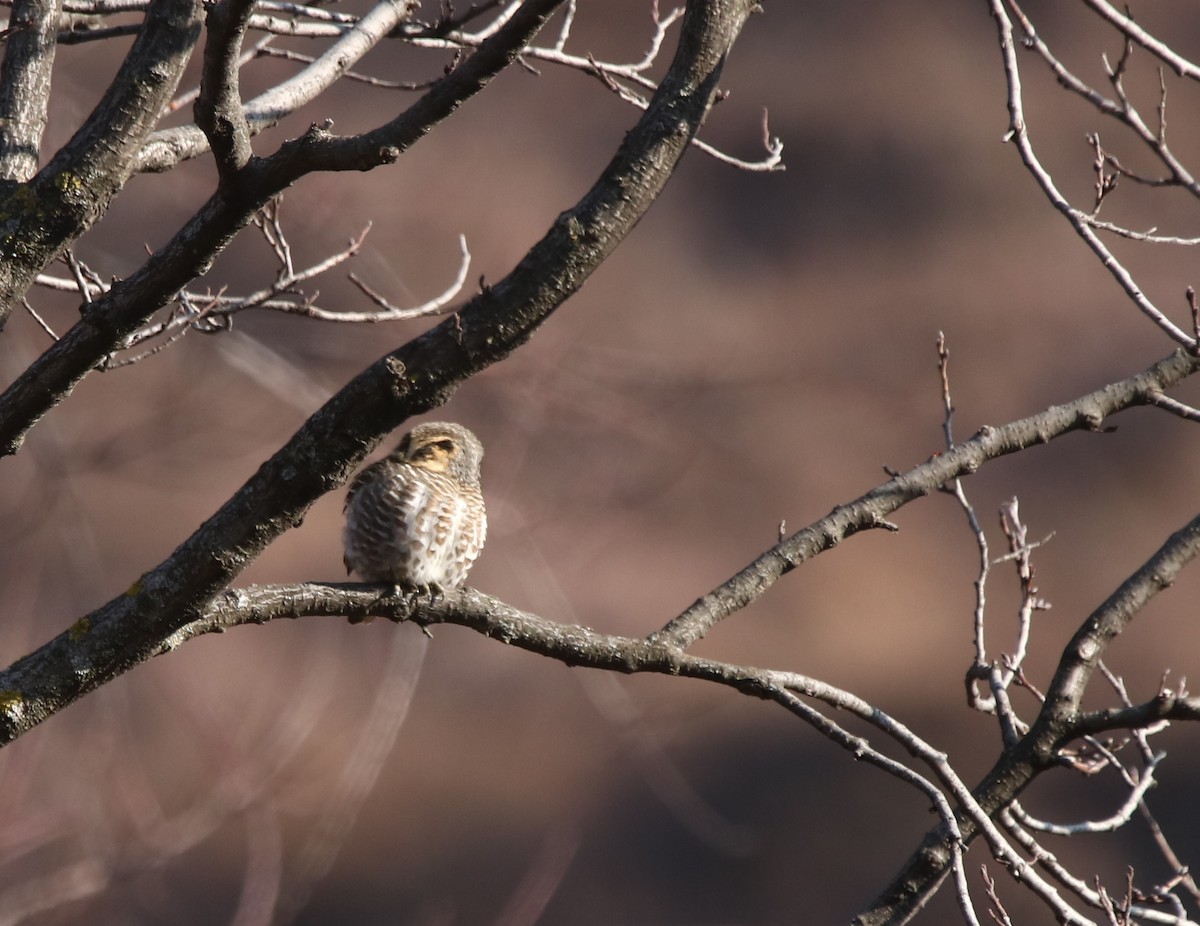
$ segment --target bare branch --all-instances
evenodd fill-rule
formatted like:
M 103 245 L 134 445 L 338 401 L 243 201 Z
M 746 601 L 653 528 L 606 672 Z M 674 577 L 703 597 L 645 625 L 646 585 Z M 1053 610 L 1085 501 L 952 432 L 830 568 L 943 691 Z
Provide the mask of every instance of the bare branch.
M 595 77 L 623 101 L 645 111 L 648 99 L 632 87 L 652 92 L 658 87 L 645 73 L 657 62 L 667 31 L 682 15 L 682 9 L 678 8 L 661 17 L 655 10 L 655 31 L 648 50 L 641 60 L 628 63 L 600 62 L 591 53 L 582 56 L 566 52 L 565 47 L 573 20 L 573 13 L 568 14 L 553 47 L 531 46 L 522 52 L 522 60 L 543 61 L 583 72 Z M 691 142 L 698 149 L 721 162 L 740 169 L 755 172 L 770 172 L 784 169 L 782 156 L 783 142 L 770 134 L 765 110 L 763 121 L 763 146 L 767 154 L 759 160 L 748 160 L 734 157 L 697 138 Z M 475 35 L 453 32 L 445 37 L 436 39 L 414 38 L 412 44 L 433 48 L 458 49 L 477 46 L 483 34 Z
M 1076 430 L 1100 430 L 1106 417 L 1128 406 L 1149 403 L 1153 384 L 1164 378 L 1172 382 L 1200 362 L 1182 350 L 1139 375 L 1090 394 L 1073 402 L 1000 427 L 985 427 L 970 440 L 893 479 L 852 502 L 838 507 L 829 515 L 773 547 L 718 588 L 708 593 L 655 634 L 652 639 L 686 649 L 722 620 L 760 597 L 782 576 L 810 558 L 862 530 L 873 527 L 888 514 L 917 497 L 931 493 L 961 475 L 975 472 L 984 462 Z
M 432 78 L 422 81 L 391 81 L 350 70 L 343 75 L 344 79 L 365 84 L 376 88 L 409 91 L 417 91 L 426 90 L 434 84 L 438 78 Z M 270 47 L 271 36 L 262 41 L 252 54 L 246 56 L 272 57 L 312 65 L 316 60 L 315 56 L 307 55 L 292 50 Z
M 1107 645 L 1157 592 L 1169 586 L 1176 576 L 1200 551 L 1200 515 L 1171 536 L 1156 553 L 1087 618 L 1065 650 L 1039 715 L 1027 734 L 1006 750 L 972 793 L 985 815 L 1011 821 L 1010 834 L 1021 829 L 1006 808 L 1040 772 L 1056 766 L 1062 745 L 1087 732 L 1095 732 L 1095 724 L 1082 722 L 1079 706 L 1090 675 Z M 858 926 L 902 920 L 922 906 L 952 864 L 953 835 L 941 825 L 927 834 L 920 846 L 871 906 L 854 921 Z M 1180 923 L 1180 919 L 1151 910 L 1141 913 L 1148 921 Z M 973 815 L 962 823 L 962 835 L 969 843 L 979 821 Z M 1064 911 L 1056 906 L 1055 913 L 1063 922 L 1088 922 L 1071 911 L 1064 920 Z M 1019 880 L 1030 886 L 1023 871 Z
M 236 182 L 224 182 L 194 216 L 135 273 L 114 285 L 54 346 L 42 355 L 0 396 L 0 455 L 16 452 L 29 428 L 107 356 L 125 347 L 126 339 L 202 272 L 231 239 L 272 198 L 303 175 L 318 170 L 363 170 L 396 160 L 400 152 L 427 134 L 432 125 L 452 114 L 463 101 L 479 91 L 512 60 L 562 0 L 528 0 L 503 31 L 397 118 L 373 131 L 347 139 L 331 139 L 326 127 L 313 127 L 300 138 L 285 143 L 273 156 L 251 160 L 237 175 Z M 597 263 L 606 253 L 597 252 L 593 258 Z M 654 124 L 659 114 L 642 120 Z M 648 208 L 650 199 L 638 203 Z M 621 237 L 614 231 L 609 240 Z
M 56 341 L 60 338 L 47 322 L 36 311 L 26 298 L 23 303 L 25 309 L 43 330 L 50 336 L 52 340 Z
M 1042 737 L 1056 732 L 1059 737 L 1076 735 L 1075 731 L 1081 729 L 1079 709 L 1087 683 L 1109 644 L 1133 619 L 1150 598 L 1170 585 L 1179 571 L 1200 552 L 1200 516 L 1170 536 L 1158 552 L 1105 601 L 1077 632 L 1067 647 L 1047 693 L 1045 706 L 1031 736 L 1041 731 Z
M 1141 779 L 1130 792 L 1122 806 L 1109 817 L 1098 820 L 1090 820 L 1072 824 L 1057 824 L 1035 818 L 1029 814 L 1016 801 L 1010 806 L 1015 819 L 1027 828 L 1056 835 L 1068 836 L 1090 833 L 1108 832 L 1123 826 L 1132 818 L 1147 791 L 1155 784 L 1153 774 L 1158 765 L 1165 757 L 1165 753 L 1158 753 L 1144 769 Z
M 1158 394 L 1149 397 L 1149 403 L 1187 420 L 1200 421 L 1200 410 L 1185 404 L 1162 394 Z
M 973 663 L 968 669 L 964 679 L 969 705 L 978 710 L 987 711 L 995 710 L 997 706 L 995 699 L 985 700 L 978 690 L 978 682 L 990 677 L 985 639 L 986 588 L 991 562 L 988 542 L 977 515 L 965 492 L 961 479 L 955 478 L 945 488 L 954 498 L 964 513 L 979 554 L 979 568 L 974 582 L 975 600 L 973 612 L 973 638 L 975 653 Z M 953 434 L 954 406 L 951 397 L 949 377 L 949 351 L 944 333 L 939 330 L 936 345 L 943 411 L 943 433 L 946 449 L 952 452 L 956 446 Z
M 1052 205 L 1066 217 L 1075 230 L 1138 308 L 1171 338 L 1180 344 L 1190 348 L 1196 346 L 1194 339 L 1168 319 L 1144 294 L 1131 275 L 1093 232 L 1085 214 L 1074 208 L 1059 191 L 1033 150 L 1024 113 L 1021 82 L 1013 38 L 1012 24 L 1006 10 L 1006 0 L 989 0 L 993 17 L 997 24 L 1004 68 L 1008 84 L 1008 106 L 1010 114 L 1010 130 L 1005 138 L 1015 142 L 1022 161 Z M 1027 41 L 1036 44 L 1039 39 L 1023 19 Z
M 601 633 L 577 625 L 559 624 L 517 609 L 469 589 L 451 591 L 439 602 L 389 594 L 386 587 L 343 584 L 260 587 L 231 590 L 213 601 L 204 615 L 171 636 L 158 652 L 170 651 L 192 637 L 244 624 L 312 616 L 385 617 L 422 624 L 452 623 L 471 628 L 485 636 L 574 665 L 627 673 L 648 672 L 696 678 L 725 685 L 758 698 L 775 701 L 854 755 L 918 788 L 932 800 L 950 833 L 958 832 L 957 820 L 946 797 L 933 783 L 881 753 L 796 697 L 798 693 L 854 714 L 896 740 L 930 766 L 977 827 L 986 834 L 990 848 L 1004 864 L 1019 873 L 1020 880 L 1054 909 L 1063 923 L 1086 924 L 1014 850 L 954 772 L 944 755 L 884 712 L 852 694 L 798 674 L 735 665 L 685 654 L 672 647 L 634 638 Z M 974 922 L 968 897 L 962 907 L 968 922 Z M 961 854 L 952 851 L 952 865 L 961 868 Z M 960 898 L 966 894 L 965 882 L 960 884 Z M 962 844 L 952 834 L 950 844 Z
M 1145 31 L 1129 16 L 1121 13 L 1104 0 L 1084 0 L 1085 4 L 1118 29 L 1130 39 L 1150 51 L 1166 63 L 1180 76 L 1200 81 L 1200 67 L 1176 53 L 1166 45 Z
M 366 295 L 383 308 L 381 312 L 346 312 L 332 313 L 316 310 L 312 317 L 324 320 L 344 322 L 380 322 L 440 315 L 446 312 L 450 303 L 459 295 L 465 285 L 470 265 L 471 256 L 468 250 L 465 236 L 459 235 L 461 259 L 456 279 L 442 293 L 423 304 L 411 307 L 396 307 L 372 290 L 352 273 L 350 278 Z
M 411 14 L 415 0 L 394 3 L 384 0 L 378 3 L 301 73 L 273 87 L 244 105 L 243 117 L 250 133 L 258 133 L 312 100 L 331 85 Z M 197 126 L 185 126 L 161 130 L 150 136 L 139 152 L 134 169 L 139 172 L 168 170 L 181 161 L 205 153 L 209 142 Z
M 255 0 L 219 0 L 207 7 L 207 38 L 205 48 L 201 92 L 195 104 L 196 121 L 207 137 L 222 179 L 229 178 L 244 166 L 252 155 L 249 126 L 242 109 L 238 75 L 238 60 L 247 22 Z

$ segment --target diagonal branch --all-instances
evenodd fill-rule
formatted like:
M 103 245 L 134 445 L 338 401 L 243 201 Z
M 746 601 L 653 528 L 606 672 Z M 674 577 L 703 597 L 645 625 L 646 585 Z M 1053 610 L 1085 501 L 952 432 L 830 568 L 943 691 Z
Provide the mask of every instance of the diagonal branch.
M 653 636 L 652 640 L 686 649 L 724 619 L 763 595 L 779 578 L 802 563 L 861 530 L 883 526 L 885 517 L 913 499 L 930 493 L 958 477 L 976 471 L 985 461 L 1015 452 L 1075 430 L 1100 430 L 1106 417 L 1131 406 L 1149 404 L 1169 386 L 1200 370 L 1200 360 L 1185 351 L 1178 351 L 1137 375 L 1100 389 L 1072 402 L 999 427 L 986 426 L 969 440 L 896 477 L 850 503 L 835 508 L 829 515 L 780 542 L 717 588 L 702 597 Z
M 1014 141 L 1021 160 L 1049 201 L 1067 220 L 1138 309 L 1174 341 L 1186 347 L 1196 348 L 1195 339 L 1176 325 L 1147 297 L 1129 272 L 1100 239 L 1090 226 L 1089 216 L 1073 207 L 1057 186 L 1036 155 L 1029 137 L 1024 111 L 1022 84 L 1016 54 L 1012 23 L 1005 8 L 1005 0 L 989 0 L 992 15 L 997 25 L 1003 65 L 1008 87 L 1008 105 L 1011 127 L 1005 139 Z
M 72 138 L 29 183 L 14 186 L 0 196 L 0 252 L 7 258 L 0 263 L 0 328 L 35 278 L 68 244 L 98 220 L 130 175 L 133 156 L 156 123 L 175 90 L 199 34 L 199 0 L 155 0 L 149 5 L 143 27 L 108 91 Z
M 694 1 L 689 7 L 676 56 L 650 108 L 629 133 L 593 187 L 576 206 L 564 213 L 507 277 L 472 299 L 458 315 L 391 353 L 365 370 L 326 404 L 213 515 L 164 562 L 134 582 L 130 588 L 12 667 L 0 693 L 0 742 L 10 741 L 67 705 L 159 651 L 165 641 L 189 623 L 277 536 L 300 521 L 314 500 L 339 485 L 385 435 L 409 417 L 444 403 L 460 382 L 521 346 L 627 235 L 658 196 L 712 104 L 722 66 L 740 30 L 757 4 L 752 0 L 714 4 Z
M 302 138 L 288 142 L 272 157 L 252 160 L 240 170 L 225 177 L 215 193 L 187 223 L 136 272 L 88 305 L 80 321 L 35 361 L 0 396 L 0 456 L 17 452 L 27 432 L 49 409 L 62 400 L 86 374 L 128 343 L 127 339 L 198 276 L 267 202 L 306 173 L 316 170 L 363 170 L 393 161 L 506 67 L 562 0 L 532 0 L 482 48 L 401 115 L 387 124 L 388 131 L 371 132 L 371 146 L 355 146 L 352 138 L 342 147 L 328 145 L 327 131 L 314 126 Z
M 1082 701 L 1087 684 L 1110 643 L 1122 633 L 1153 596 L 1170 586 L 1182 568 L 1200 552 L 1200 515 L 1167 539 L 1158 552 L 1112 594 L 1076 633 L 1066 648 L 1047 693 L 1044 706 L 1029 736 L 1041 739 L 1044 758 L 1048 762 L 1052 760 L 1051 749 L 1078 735 Z
M 1200 81 L 1200 67 L 1174 52 L 1171 48 L 1143 29 L 1128 15 L 1122 13 L 1104 0 L 1084 0 L 1085 4 L 1129 38 L 1147 49 L 1171 67 L 1178 75 Z

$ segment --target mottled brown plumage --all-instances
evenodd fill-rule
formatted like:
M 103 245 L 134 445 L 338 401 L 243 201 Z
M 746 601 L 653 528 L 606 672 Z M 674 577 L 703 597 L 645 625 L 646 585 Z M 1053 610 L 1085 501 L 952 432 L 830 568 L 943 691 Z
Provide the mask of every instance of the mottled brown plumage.
M 363 469 L 351 484 L 345 503 L 344 559 L 347 570 L 368 582 L 388 582 L 413 590 L 436 592 L 461 585 L 483 546 L 486 534 L 486 514 L 480 488 L 480 466 L 484 451 L 480 442 L 469 430 L 455 423 L 436 422 L 419 425 L 407 434 L 388 457 Z

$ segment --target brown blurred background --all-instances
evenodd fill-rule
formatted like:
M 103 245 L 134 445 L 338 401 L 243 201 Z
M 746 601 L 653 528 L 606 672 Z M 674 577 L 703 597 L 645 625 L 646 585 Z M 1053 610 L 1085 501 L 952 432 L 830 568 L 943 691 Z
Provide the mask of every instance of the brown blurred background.
M 757 158 L 762 108 L 785 145 L 786 173 L 745 174 L 692 151 L 640 228 L 524 350 L 465 385 L 443 411 L 482 437 L 491 534 L 471 583 L 523 609 L 617 633 L 645 635 L 774 543 L 781 519 L 794 530 L 941 447 L 935 335 L 948 335 L 958 437 L 1043 409 L 1145 367 L 1173 347 L 1134 308 L 1033 186 L 1010 145 L 996 32 L 984 3 L 769 3 L 735 47 L 706 139 L 739 156 Z M 309 619 L 202 638 L 123 677 L 2 752 L 0 771 L 0 924 L 48 902 L 32 923 L 263 923 L 277 900 L 301 924 L 753 924 L 844 922 L 883 886 L 934 820 L 923 797 L 853 760 L 782 710 L 692 681 L 599 676 L 519 652 L 467 632 Z M 193 335 L 145 363 L 89 379 L 2 465 L 0 661 L 14 660 L 122 590 L 168 554 L 338 387 L 423 325 L 338 326 L 258 313 L 221 338 Z M 459 232 L 473 251 L 471 278 L 499 279 L 593 180 L 637 115 L 589 78 L 542 64 L 540 78 L 516 67 L 387 170 L 308 178 L 287 194 L 282 213 L 299 265 L 322 258 L 374 223 L 354 271 L 397 303 L 427 300 L 454 276 Z M 965 709 L 961 677 L 970 660 L 975 545 L 951 499 L 935 496 L 898 512 L 899 533 L 861 535 L 799 570 L 696 648 L 708 656 L 805 672 L 871 699 L 943 750 L 973 784 L 998 752 L 996 724 Z M 998 553 L 997 506 L 1017 494 L 1032 537 L 1055 536 L 1036 556 L 1039 589 L 1054 605 L 1035 625 L 1030 678 L 1044 688 L 1060 648 L 1079 622 L 1196 510 L 1193 427 L 1160 412 L 1125 413 L 1111 435 L 1076 435 L 988 467 L 965 484 Z M 204 200 L 214 179 L 203 158 L 166 177 L 137 177 L 78 253 L 105 276 L 128 274 Z M 1086 207 L 1094 179 L 1085 132 L 1096 130 L 1130 166 L 1152 167 L 1129 140 L 1064 93 L 1024 54 L 1031 133 L 1062 189 Z M 1197 577 L 1185 574 L 1111 651 L 1136 700 L 1195 670 Z M 331 494 L 247 571 L 243 583 L 340 579 L 341 492 Z M 1198 857 L 1195 732 L 1176 728 L 1155 741 L 1171 753 L 1150 800 L 1186 861 Z M 584 2 L 570 49 L 620 61 L 640 56 L 651 32 L 643 1 Z M 87 46 L 62 50 L 49 143 L 60 144 L 89 109 L 122 49 Z M 1029 10 L 1068 62 L 1097 83 L 1122 43 L 1066 4 L 1035 3 Z M 1147 883 L 1166 874 L 1137 832 L 1051 842 L 1052 850 L 1118 891 L 1129 862 Z M 406 97 L 350 83 L 256 143 L 262 153 L 325 115 L 352 133 L 405 106 Z M 1036 783 L 1025 804 L 1059 821 L 1113 813 L 1123 794 L 1111 775 L 1088 781 L 1064 770 Z M 1189 252 L 1116 246 L 1149 295 L 1187 327 L 1184 287 L 1197 282 Z M 1187 202 L 1127 184 L 1104 207 L 1110 220 L 1194 235 Z M 204 280 L 242 293 L 271 282 L 272 255 L 250 229 Z M 1138 16 L 1184 54 L 1200 52 L 1195 6 L 1158 2 Z M 394 45 L 371 55 L 359 70 L 392 80 L 436 73 L 446 57 Z M 991 655 L 1011 649 L 1016 578 L 1000 566 L 989 585 Z M 1171 141 L 1183 159 L 1197 154 L 1195 93 L 1168 74 Z M 13 319 L 0 342 L 5 384 L 47 344 L 28 316 Z M 326 308 L 369 308 L 339 270 L 316 284 Z M 1140 55 L 1128 87 L 1152 115 L 1158 76 Z M 72 301 L 35 293 L 34 304 L 61 329 L 76 311 Z M 295 65 L 267 61 L 251 70 L 250 92 L 294 71 Z M 952 918 L 949 896 L 938 898 L 923 922 Z M 1020 892 L 1001 883 L 1012 910 L 1023 910 Z M 968 868 L 991 860 L 976 846 Z

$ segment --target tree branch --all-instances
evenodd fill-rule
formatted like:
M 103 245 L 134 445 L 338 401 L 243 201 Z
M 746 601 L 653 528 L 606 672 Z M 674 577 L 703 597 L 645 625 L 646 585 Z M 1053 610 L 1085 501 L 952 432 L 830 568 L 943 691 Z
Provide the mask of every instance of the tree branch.
M 1132 18 L 1121 13 L 1104 0 L 1084 0 L 1086 5 L 1132 40 L 1143 46 L 1171 67 L 1180 76 L 1200 81 L 1200 67 L 1179 55 L 1163 43 L 1137 25 Z
M 1075 727 L 1079 735 L 1093 735 L 1112 730 L 1145 728 L 1164 721 L 1177 720 L 1200 721 L 1200 697 L 1182 697 L 1172 692 L 1162 692 L 1150 701 L 1137 705 L 1083 713 L 1078 718 Z
M 1080 735 L 1079 724 L 1082 699 L 1088 682 L 1111 642 L 1122 633 L 1153 596 L 1171 585 L 1178 574 L 1200 551 L 1200 515 L 1169 538 L 1156 554 L 1122 584 L 1093 614 L 1076 633 L 1066 648 L 1047 693 L 1043 708 L 1029 735 L 1041 740 L 1043 757 L 1049 763 L 1053 758 L 1052 750 L 1066 741 Z
M 208 139 L 222 180 L 230 178 L 247 163 L 252 155 L 249 126 L 241 105 L 238 62 L 247 21 L 254 6 L 254 0 L 221 0 L 209 7 L 206 19 L 207 30 L 201 91 L 194 108 L 196 122 Z
M 199 33 L 199 0 L 154 0 L 148 9 L 143 27 L 108 91 L 74 136 L 30 182 L 8 189 L 0 204 L 0 328 L 40 271 L 99 218 L 130 175 L 133 158 L 173 94 Z
M 170 557 L 120 595 L 11 668 L 0 683 L 0 742 L 9 742 L 70 703 L 162 649 L 163 642 L 199 616 L 211 601 L 279 534 L 298 523 L 314 500 L 339 485 L 384 436 L 407 418 L 443 403 L 463 379 L 499 360 L 525 342 L 623 239 L 655 200 L 712 104 L 721 68 L 737 35 L 756 5 L 754 0 L 720 3 L 693 2 L 689 7 L 675 59 L 649 109 L 624 139 L 613 160 L 578 205 L 563 214 L 506 278 L 475 297 L 458 315 L 381 359 L 354 379 L 319 411 Z
M 971 794 L 990 817 L 1008 806 L 1037 775 L 1056 765 L 1059 747 L 1087 732 L 1078 708 L 1087 681 L 1105 647 L 1158 592 L 1170 586 L 1176 576 L 1200 551 L 1200 515 L 1175 533 L 1085 621 L 1064 652 L 1049 693 L 1034 724 L 1024 737 L 1005 752 Z M 870 906 L 852 922 L 859 926 L 906 923 L 921 909 L 944 878 L 953 859 L 954 835 L 943 823 L 931 830 L 898 874 Z M 1110 722 L 1118 715 L 1139 721 L 1138 711 L 1125 710 L 1091 717 L 1089 724 L 1094 726 L 1101 715 Z M 969 843 L 978 833 L 972 818 L 961 819 L 961 837 Z
M 241 169 L 223 179 L 216 192 L 170 241 L 152 255 L 139 270 L 88 305 L 81 320 L 34 362 L 0 396 L 0 457 L 18 451 L 29 429 L 111 353 L 124 347 L 126 339 L 212 263 L 213 259 L 270 199 L 306 173 L 316 170 L 363 170 L 392 161 L 487 83 L 512 60 L 561 0 L 530 0 L 493 39 L 389 125 L 389 133 L 372 132 L 373 147 L 330 148 L 321 142 L 329 136 L 325 130 L 314 126 L 302 138 L 286 142 L 273 157 L 249 160 Z
M 1040 162 L 1030 141 L 1024 110 L 1022 86 L 1013 35 L 1012 23 L 1005 9 L 1005 0 L 988 0 L 997 27 L 1004 70 L 1008 86 L 1008 106 L 1010 117 L 1010 128 L 1006 139 L 1015 142 L 1021 160 L 1049 201 L 1070 223 L 1076 232 L 1139 310 L 1173 340 L 1186 347 L 1196 349 L 1195 339 L 1172 322 L 1143 292 L 1127 269 L 1116 258 L 1091 228 L 1086 214 L 1074 208 L 1058 189 L 1049 173 Z
M 0 180 L 24 182 L 33 176 L 38 168 L 42 136 L 47 122 L 52 70 L 57 44 L 56 24 L 60 9 L 60 0 L 15 0 L 9 25 L 3 66 L 0 70 Z
M 380 0 L 369 12 L 350 28 L 309 66 L 244 104 L 242 116 L 250 133 L 256 134 L 276 124 L 283 118 L 314 99 L 341 77 L 409 16 L 413 5 L 412 0 Z M 159 172 L 170 170 L 181 161 L 205 154 L 210 143 L 197 124 L 164 129 L 152 134 L 135 157 L 135 172 Z M 526 3 L 522 10 L 527 15 L 544 4 Z
M 1101 430 L 1105 418 L 1127 407 L 1155 402 L 1157 382 L 1174 384 L 1200 370 L 1200 360 L 1185 351 L 1178 351 L 1137 375 L 1102 388 L 1075 401 L 999 427 L 984 426 L 973 438 L 898 476 L 852 502 L 834 509 L 829 515 L 780 542 L 719 587 L 705 595 L 654 635 L 654 641 L 686 649 L 724 619 L 763 595 L 783 574 L 861 530 L 880 526 L 887 515 L 916 498 L 931 493 L 956 478 L 976 471 L 985 461 L 1022 450 L 1075 430 Z

